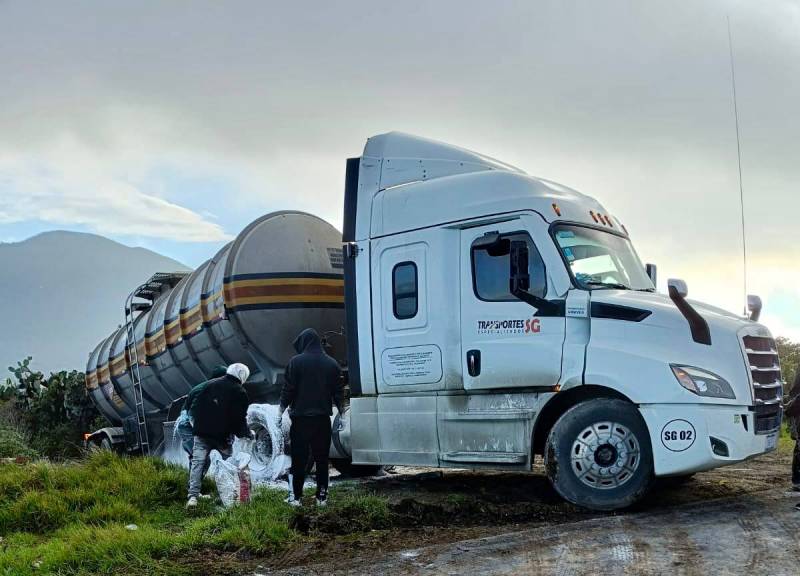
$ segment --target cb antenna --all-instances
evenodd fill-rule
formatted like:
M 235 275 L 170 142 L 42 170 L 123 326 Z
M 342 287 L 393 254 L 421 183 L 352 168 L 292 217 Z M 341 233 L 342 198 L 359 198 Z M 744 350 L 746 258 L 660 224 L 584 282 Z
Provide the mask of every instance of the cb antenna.
M 729 15 L 726 15 L 729 46 L 729 50 L 731 74 L 731 81 L 735 123 L 737 150 L 738 178 L 740 197 L 741 224 L 742 234 L 743 269 L 744 315 L 748 314 L 746 301 L 747 299 L 747 258 L 746 237 L 745 214 L 743 189 L 739 122 L 736 87 L 733 45 Z

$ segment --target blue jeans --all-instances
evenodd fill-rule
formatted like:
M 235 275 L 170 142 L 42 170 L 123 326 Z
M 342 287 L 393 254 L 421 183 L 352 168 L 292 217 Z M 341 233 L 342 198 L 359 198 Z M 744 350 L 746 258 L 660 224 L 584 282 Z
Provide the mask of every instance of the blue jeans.
M 176 435 L 180 438 L 182 447 L 188 456 L 190 464 L 192 459 L 194 435 L 192 427 L 188 420 L 181 420 L 176 427 Z

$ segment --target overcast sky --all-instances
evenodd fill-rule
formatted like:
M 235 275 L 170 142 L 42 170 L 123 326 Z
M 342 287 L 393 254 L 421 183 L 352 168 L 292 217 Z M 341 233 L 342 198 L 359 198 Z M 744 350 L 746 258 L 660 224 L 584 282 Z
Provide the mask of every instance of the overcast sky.
M 658 263 L 662 285 L 668 276 L 686 278 L 691 296 L 740 312 L 742 299 L 741 237 L 735 138 L 726 20 L 729 14 L 734 41 L 749 252 L 749 290 L 765 299 L 764 320 L 776 333 L 800 339 L 800 4 L 790 0 L 677 2 L 616 1 L 424 2 L 48 2 L 0 0 L 0 241 L 18 241 L 45 230 L 66 229 L 100 233 L 128 244 L 146 246 L 195 267 L 258 215 L 277 209 L 306 209 L 340 226 L 345 158 L 359 155 L 367 136 L 395 129 L 460 144 L 595 196 L 626 225 L 643 260 Z

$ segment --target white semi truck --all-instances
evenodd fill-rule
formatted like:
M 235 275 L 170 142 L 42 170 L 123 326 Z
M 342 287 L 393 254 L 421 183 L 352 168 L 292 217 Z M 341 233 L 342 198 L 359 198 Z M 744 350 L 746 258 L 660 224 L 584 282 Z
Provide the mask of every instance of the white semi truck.
M 87 389 L 112 425 L 87 436 L 99 446 L 125 446 L 130 452 L 158 453 L 172 434 L 165 432 L 191 386 L 210 376 L 216 365 L 242 361 L 251 367 L 251 401 L 274 403 L 295 334 L 312 326 L 327 338 L 331 355 L 349 368 L 350 409 L 337 418 L 330 456 L 340 470 L 391 465 L 529 470 L 539 454 L 552 485 L 566 500 L 592 509 L 613 510 L 637 501 L 657 476 L 682 476 L 747 459 L 774 449 L 782 415 L 782 380 L 775 344 L 768 330 L 757 322 L 761 302 L 754 296 L 749 319 L 686 299 L 686 285 L 670 280 L 668 295 L 655 292 L 655 266 L 642 266 L 623 224 L 592 198 L 481 155 L 449 145 L 399 133 L 370 137 L 361 157 L 347 160 L 343 235 L 319 218 L 294 211 L 263 215 L 191 274 L 157 274 L 133 293 L 126 305 L 126 324 L 97 345 L 87 363 Z M 274 441 L 260 429 L 257 456 L 268 458 Z
M 334 441 L 331 454 L 364 465 L 401 465 L 530 470 L 535 455 L 542 455 L 551 484 L 567 501 L 596 510 L 628 506 L 644 494 L 654 477 L 686 475 L 743 460 L 774 449 L 781 420 L 782 381 L 775 343 L 766 327 L 756 322 L 761 302 L 751 297 L 751 318 L 740 317 L 711 306 L 686 300 L 685 283 L 670 280 L 668 296 L 655 291 L 655 267 L 642 265 L 623 225 L 593 198 L 467 150 L 394 132 L 370 138 L 361 157 L 347 160 L 344 227 L 345 302 L 351 398 L 345 429 Z

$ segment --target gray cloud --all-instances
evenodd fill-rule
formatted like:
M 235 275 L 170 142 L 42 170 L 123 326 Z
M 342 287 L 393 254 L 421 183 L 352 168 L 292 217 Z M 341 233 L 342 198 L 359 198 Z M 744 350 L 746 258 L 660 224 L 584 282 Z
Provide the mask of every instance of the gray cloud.
M 0 4 L 0 159 L 63 167 L 90 156 L 108 191 L 136 179 L 158 164 L 235 181 L 242 194 L 225 200 L 257 211 L 294 206 L 340 222 L 344 158 L 358 154 L 367 135 L 392 129 L 413 132 L 470 147 L 596 196 L 629 226 L 643 256 L 688 279 L 706 299 L 738 309 L 740 283 L 729 278 L 738 263 L 739 222 L 735 140 L 730 90 L 726 15 L 730 15 L 735 44 L 749 238 L 757 274 L 757 259 L 769 257 L 794 267 L 800 259 L 795 217 L 800 211 L 798 144 L 800 129 L 800 3 L 792 1 L 746 2 L 568 2 L 551 0 L 510 2 L 300 3 L 229 2 L 49 3 L 13 1 Z M 222 232 L 200 214 L 184 213 L 185 222 L 165 236 L 179 236 L 195 226 L 206 239 Z M 75 147 L 53 150 L 56 138 L 70 138 Z M 701 265 L 682 257 L 689 252 L 709 255 Z M 112 233 L 120 225 L 113 213 L 104 223 Z M 156 234 L 165 221 L 143 221 Z M 717 273 L 724 279 L 721 288 L 706 277 Z M 99 205 L 112 195 L 97 190 Z M 765 284 L 767 292 L 780 284 L 777 278 Z M 0 195 L 9 196 L 9 188 L 0 182 Z M 158 191 L 138 190 L 157 199 Z

